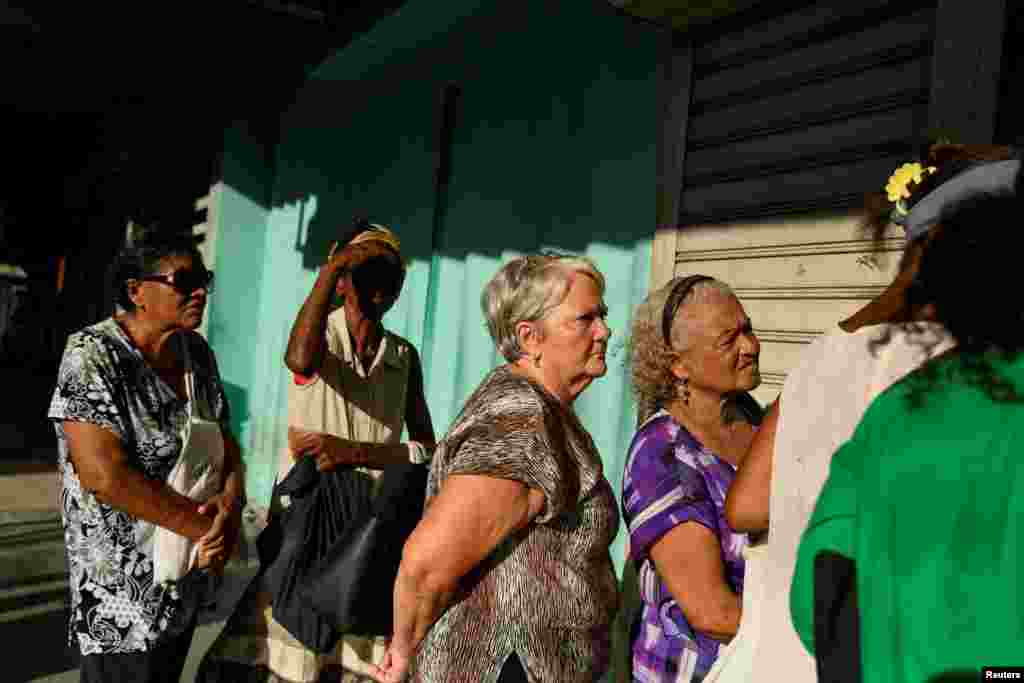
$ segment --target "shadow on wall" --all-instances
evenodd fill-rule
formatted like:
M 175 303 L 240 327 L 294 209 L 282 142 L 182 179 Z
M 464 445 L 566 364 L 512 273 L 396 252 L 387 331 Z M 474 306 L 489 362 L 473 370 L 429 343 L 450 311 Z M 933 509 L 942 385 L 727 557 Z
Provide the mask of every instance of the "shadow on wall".
M 315 270 L 325 263 L 333 243 L 339 240 L 357 215 L 362 215 L 374 222 L 382 220 L 369 212 L 359 212 L 349 215 L 341 205 L 328 201 L 318 202 L 315 214 L 310 220 L 304 214 L 310 204 L 304 201 L 301 205 L 295 247 L 302 255 L 303 268 L 307 270 Z
M 608 278 L 608 303 L 613 311 L 613 353 L 620 355 L 630 307 L 646 291 L 646 249 L 654 220 L 654 108 L 652 76 L 639 65 L 611 67 L 590 54 L 568 58 L 532 83 L 529 96 L 506 87 L 526 65 L 493 63 L 494 77 L 459 83 L 460 93 L 446 112 L 443 95 L 452 83 L 440 77 L 377 79 L 370 83 L 319 80 L 308 83 L 283 121 L 272 212 L 303 265 L 310 274 L 324 263 L 332 242 L 340 238 L 357 214 L 390 225 L 401 238 L 404 257 L 413 263 L 401 297 L 388 319 L 393 330 L 413 342 L 423 355 L 437 424 L 442 430 L 482 368 L 498 360 L 484 329 L 478 301 L 483 284 L 514 254 L 549 250 L 589 254 Z M 277 317 L 292 319 L 301 299 Z M 276 266 L 272 277 L 294 277 Z M 455 73 L 441 61 L 439 74 Z M 589 394 L 582 405 L 599 400 Z M 635 106 L 650 99 L 650 107 Z
M 589 255 L 606 275 L 613 350 L 622 342 L 632 309 L 647 289 L 650 239 L 655 225 L 656 45 L 650 29 L 616 15 L 610 3 L 563 0 L 556 14 L 544 0 L 504 3 L 488 0 L 464 23 L 431 37 L 401 12 L 354 51 L 348 48 L 304 85 L 290 109 L 283 113 L 269 184 L 273 185 L 260 252 L 258 311 L 223 348 L 249 348 L 252 370 L 234 375 L 250 392 L 252 417 L 248 425 L 252 492 L 269 498 L 275 462 L 286 443 L 287 373 L 281 364 L 289 328 L 331 246 L 359 214 L 391 226 L 401 238 L 403 255 L 412 263 L 401 296 L 386 320 L 388 328 L 412 342 L 423 359 L 428 403 L 439 435 L 445 431 L 467 396 L 499 359 L 484 326 L 478 300 L 484 283 L 513 255 L 548 249 Z M 624 364 L 613 358 L 606 378 L 576 404 L 606 460 L 606 475 L 617 489 L 635 420 Z M 253 278 L 242 268 L 231 291 L 252 300 Z M 628 642 L 616 642 L 616 670 L 627 674 Z M 461 93 L 445 115 L 443 94 L 454 82 Z M 376 67 L 359 70 L 359 49 L 377 59 Z M 611 553 L 618 563 L 623 557 L 621 536 Z M 625 634 L 630 613 L 625 611 L 617 631 Z M 635 611 L 636 597 L 627 589 L 626 602 Z M 625 589 L 636 584 L 630 573 Z
M 240 435 L 250 419 L 250 408 L 248 396 L 248 392 L 242 387 L 236 384 L 230 382 L 224 381 L 223 386 L 230 413 L 230 421 L 233 432 L 237 439 L 239 434 Z
M 377 98 L 356 94 L 361 86 L 345 83 L 312 82 L 303 88 L 298 102 L 284 117 L 282 139 L 276 164 L 273 210 L 286 212 L 296 206 L 294 249 L 301 254 L 303 270 L 316 271 L 326 260 L 331 245 L 346 233 L 357 215 L 390 226 L 401 238 L 403 255 L 409 260 L 430 261 L 434 194 L 433 117 L 429 103 L 430 90 L 421 86 L 396 84 L 392 93 L 377 93 Z M 375 102 L 393 102 L 401 98 L 420 115 L 407 116 Z
M 650 238 L 654 195 L 653 172 L 639 173 L 652 152 L 627 135 L 605 135 L 615 130 L 616 110 L 628 104 L 604 102 L 589 90 L 545 93 L 538 99 L 499 101 L 486 89 L 467 87 L 456 103 L 450 145 L 446 145 L 441 102 L 444 83 L 419 84 L 414 92 L 407 86 L 402 96 L 422 116 L 388 123 L 388 111 L 338 112 L 346 124 L 327 131 L 304 117 L 304 111 L 330 109 L 354 84 L 312 81 L 303 91 L 301 107 L 288 118 L 302 122 L 303 131 L 291 130 L 279 171 L 275 207 L 299 201 L 303 212 L 311 212 L 309 197 L 317 198 L 311 215 L 301 216 L 294 249 L 301 252 L 305 270 L 314 270 L 324 263 L 330 247 L 358 215 L 386 223 L 399 232 L 407 258 L 429 262 L 433 254 L 463 261 L 470 254 L 495 257 L 542 247 L 579 253 L 598 243 L 627 249 Z M 330 150 L 366 145 L 355 168 L 340 162 Z M 450 167 L 450 176 L 439 186 L 437 165 L 442 158 Z M 286 156 L 301 153 L 301 161 Z
M 541 0 L 518 3 L 480 2 L 481 11 L 457 29 L 424 39 L 415 23 L 393 16 L 391 35 L 376 32 L 363 48 L 385 62 L 401 53 L 411 58 L 361 71 L 345 66 L 359 60 L 349 49 L 335 58 L 339 71 L 319 70 L 283 115 L 272 164 L 238 152 L 229 156 L 240 173 L 263 167 L 273 189 L 267 205 L 262 202 L 262 184 L 227 183 L 255 205 L 266 206 L 265 228 L 257 238 L 244 219 L 231 234 L 253 243 L 258 266 L 237 269 L 214 306 L 227 314 L 216 350 L 238 355 L 234 380 L 248 389 L 251 414 L 246 433 L 252 497 L 269 497 L 275 467 L 286 441 L 287 373 L 282 363 L 288 330 L 330 248 L 358 214 L 389 225 L 401 237 L 403 254 L 411 264 L 402 295 L 386 319 L 388 328 L 412 342 L 423 358 L 428 403 L 439 435 L 445 431 L 481 378 L 500 360 L 484 326 L 478 300 L 484 283 L 513 255 L 547 249 L 588 254 L 605 274 L 613 335 L 608 377 L 582 396 L 576 407 L 606 459 L 606 475 L 617 489 L 635 422 L 622 346 L 632 309 L 647 289 L 650 240 L 655 222 L 656 44 L 650 30 L 614 14 L 610 4 L 564 0 L 556 14 Z M 445 117 L 442 94 L 454 82 L 461 93 Z M 438 183 L 438 165 L 451 164 L 446 185 Z M 622 557 L 621 537 L 612 551 L 617 563 Z M 235 315 L 240 303 L 248 314 Z
M 356 213 L 374 217 L 395 227 L 413 259 L 429 260 L 435 254 L 462 261 L 470 254 L 500 257 L 512 251 L 531 251 L 544 247 L 579 253 L 597 244 L 628 248 L 652 237 L 657 109 L 654 93 L 656 59 L 650 29 L 630 22 L 606 7 L 587 2 L 564 2 L 562 13 L 551 13 L 548 3 L 534 0 L 521 3 L 480 2 L 477 14 L 458 29 L 418 43 L 413 56 L 360 73 L 349 73 L 344 51 L 307 82 L 282 120 L 281 155 L 276 175 L 275 206 L 315 196 L 318 204 L 300 248 L 307 270 L 321 266 L 331 242 Z

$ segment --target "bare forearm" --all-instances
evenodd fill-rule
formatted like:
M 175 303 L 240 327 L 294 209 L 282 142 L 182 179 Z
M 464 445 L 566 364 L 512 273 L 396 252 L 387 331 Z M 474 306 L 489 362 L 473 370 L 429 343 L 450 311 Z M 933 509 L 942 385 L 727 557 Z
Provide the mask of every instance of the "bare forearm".
M 723 642 L 729 642 L 734 638 L 739 628 L 742 610 L 741 596 L 730 592 L 719 596 L 714 610 L 709 613 L 705 619 L 702 630 L 714 639 Z
M 225 463 L 223 491 L 231 495 L 240 501 L 244 495 L 244 476 L 245 472 L 239 448 L 233 437 L 225 437 Z
M 725 508 L 726 519 L 734 530 L 741 532 L 756 532 L 767 528 L 769 523 L 770 490 L 771 482 L 771 458 L 770 453 L 765 456 L 749 457 L 741 466 L 734 481 L 729 490 Z
M 543 510 L 544 496 L 521 483 L 478 475 L 452 475 L 445 482 L 403 548 L 402 560 L 394 590 L 394 626 L 388 661 L 397 662 L 398 676 L 386 676 L 377 680 L 396 681 L 429 630 L 454 600 L 461 578 L 480 565 L 506 537 L 529 524 Z
M 429 583 L 407 572 L 400 570 L 394 589 L 394 630 L 392 640 L 392 646 L 411 657 L 431 627 L 447 608 L 454 594 L 454 589 L 429 588 Z
M 285 363 L 291 371 L 307 376 L 313 374 L 319 367 L 323 352 L 326 321 L 339 276 L 339 269 L 330 265 L 325 265 L 321 269 L 315 284 L 300 310 L 291 331 L 285 358 Z
M 234 501 L 234 509 L 237 510 L 244 504 L 244 471 L 240 466 L 226 475 L 221 491 L 228 496 Z
M 692 628 L 716 640 L 723 642 L 730 642 L 738 631 L 742 608 L 741 597 L 724 585 L 704 592 L 700 595 L 681 595 L 684 599 L 676 597 L 676 601 Z M 675 598 L 676 592 L 669 586 L 670 592 Z
M 742 601 L 726 577 L 727 570 L 723 562 L 721 543 L 711 529 L 696 521 L 689 521 L 672 528 L 655 543 L 649 551 L 657 572 L 693 629 L 723 641 L 729 641 L 738 631 Z
M 112 465 L 103 483 L 94 489 L 97 497 L 100 501 L 122 511 L 196 541 L 203 537 L 213 524 L 211 519 L 198 513 L 195 502 L 175 492 L 162 482 L 147 477 L 134 469 L 121 465 Z
M 769 524 L 771 479 L 774 454 L 774 446 L 780 407 L 780 401 L 776 400 L 767 413 L 747 455 L 740 464 L 735 479 L 729 489 L 725 505 L 725 514 L 727 520 L 734 530 L 745 532 L 755 532 L 767 529 Z

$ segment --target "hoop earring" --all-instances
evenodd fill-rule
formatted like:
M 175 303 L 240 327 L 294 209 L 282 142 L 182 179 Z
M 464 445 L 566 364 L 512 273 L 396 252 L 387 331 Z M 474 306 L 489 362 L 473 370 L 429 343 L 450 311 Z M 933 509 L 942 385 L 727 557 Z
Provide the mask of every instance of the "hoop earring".
M 681 390 L 678 392 L 686 406 L 689 406 L 689 402 L 691 393 L 688 387 L 688 378 L 683 378 L 681 382 Z

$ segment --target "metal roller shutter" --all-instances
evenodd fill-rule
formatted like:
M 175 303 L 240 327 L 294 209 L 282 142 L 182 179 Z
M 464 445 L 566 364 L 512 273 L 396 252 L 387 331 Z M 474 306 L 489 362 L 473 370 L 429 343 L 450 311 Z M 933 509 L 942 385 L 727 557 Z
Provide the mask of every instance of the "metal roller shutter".
M 754 394 L 763 404 L 773 399 L 806 344 L 879 293 L 892 277 L 904 242 L 898 233 L 890 235 L 879 255 L 859 229 L 856 212 L 865 193 L 880 190 L 889 174 L 913 152 L 913 140 L 928 127 L 930 80 L 936 16 L 935 2 L 851 2 L 841 0 L 791 6 L 784 13 L 737 16 L 692 41 L 692 85 L 686 124 L 673 273 L 699 272 L 718 277 L 733 286 L 752 319 L 762 343 L 763 384 Z

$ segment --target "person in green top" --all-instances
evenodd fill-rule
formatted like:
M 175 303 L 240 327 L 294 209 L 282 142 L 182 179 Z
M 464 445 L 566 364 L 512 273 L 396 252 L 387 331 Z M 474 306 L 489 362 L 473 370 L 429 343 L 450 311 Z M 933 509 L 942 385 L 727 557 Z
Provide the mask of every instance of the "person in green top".
M 958 344 L 883 392 L 868 409 L 853 436 L 832 458 L 830 473 L 800 545 L 790 598 L 793 623 L 806 647 L 815 652 L 815 566 L 820 554 L 837 553 L 855 562 L 855 594 L 858 607 L 859 637 L 859 659 L 864 683 L 978 680 L 982 666 L 1024 666 L 1024 363 L 1024 299 L 1018 296 L 1020 263 L 1016 248 L 1020 202 L 1004 181 L 999 192 L 967 196 L 940 213 L 936 235 L 924 248 L 919 272 L 907 293 L 908 303 L 923 316 L 944 324 Z M 1020 186 L 1019 162 L 1009 187 Z

